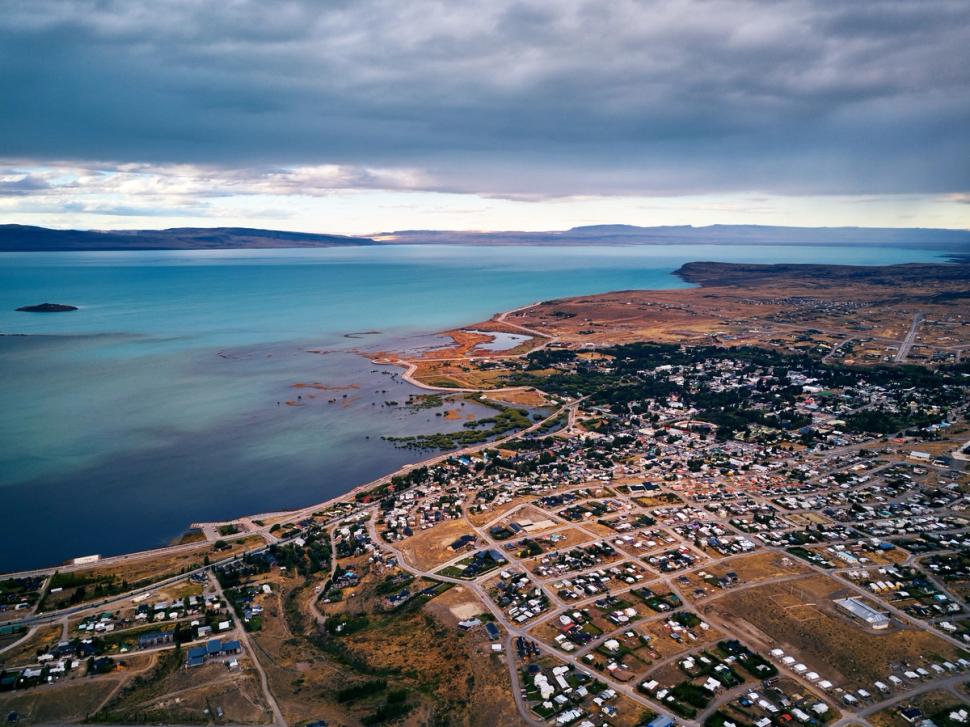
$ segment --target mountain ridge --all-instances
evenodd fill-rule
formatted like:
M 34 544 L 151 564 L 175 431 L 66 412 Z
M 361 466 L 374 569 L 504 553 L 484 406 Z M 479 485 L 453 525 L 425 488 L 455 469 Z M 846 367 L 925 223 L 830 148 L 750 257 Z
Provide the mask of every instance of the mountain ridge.
M 970 230 L 935 228 L 803 227 L 716 224 L 708 226 L 679 225 L 646 227 L 614 224 L 582 226 L 563 231 L 531 232 L 504 231 L 496 232 L 452 232 L 421 230 L 406 230 L 373 235 L 376 241 L 395 244 L 530 244 L 587 244 L 594 242 L 621 244 L 673 244 L 680 243 L 709 244 L 837 245 L 933 245 L 942 249 L 970 246 Z
M 679 225 L 646 227 L 618 224 L 580 226 L 560 231 L 469 231 L 407 230 L 379 233 L 369 236 L 353 236 L 238 227 L 190 227 L 155 230 L 67 230 L 8 224 L 0 226 L 0 251 L 83 251 L 304 248 L 407 244 L 512 245 L 669 244 L 836 245 L 925 246 L 942 250 L 964 250 L 970 247 L 970 230 L 935 228 L 800 227 L 750 225 L 715 225 L 705 226 Z
M 133 250 L 247 249 L 303 248 L 376 245 L 371 238 L 233 227 L 193 228 L 171 228 L 159 230 L 123 230 L 109 231 L 87 230 L 65 230 L 23 225 L 0 225 L 0 251 L 108 251 Z

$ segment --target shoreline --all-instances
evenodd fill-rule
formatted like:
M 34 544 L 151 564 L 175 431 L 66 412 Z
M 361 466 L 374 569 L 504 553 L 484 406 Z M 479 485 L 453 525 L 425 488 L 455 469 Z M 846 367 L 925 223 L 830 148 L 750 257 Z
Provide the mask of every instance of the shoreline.
M 884 266 L 808 265 L 795 264 L 757 265 L 730 263 L 691 262 L 674 271 L 675 275 L 697 289 L 739 284 L 739 276 L 752 288 L 791 275 L 817 276 L 823 270 L 833 275 L 836 282 L 840 279 L 864 277 L 879 278 L 887 269 L 896 274 L 908 272 L 925 274 L 929 270 L 944 270 L 965 279 L 968 268 L 950 263 L 913 263 Z M 490 447 L 528 433 L 560 414 L 569 404 L 558 406 L 549 416 L 527 428 L 497 439 L 442 453 L 408 463 L 374 479 L 357 485 L 339 495 L 284 512 L 245 514 L 224 520 L 201 523 L 191 523 L 190 527 L 201 525 L 213 527 L 242 520 L 249 521 L 285 515 L 281 523 L 298 521 L 321 509 L 356 500 L 357 495 L 386 483 L 393 477 L 418 467 L 431 465 L 448 458 Z M 163 555 L 213 542 L 208 539 L 189 544 L 163 546 L 109 556 L 95 562 L 76 565 L 70 562 L 1 573 L 5 577 L 19 577 L 23 575 L 51 573 L 57 570 L 78 570 L 127 559 L 139 559 Z M 414 378 L 418 365 L 412 361 L 356 351 L 375 365 L 403 367 L 402 380 L 418 389 L 446 393 L 475 393 L 485 391 L 496 393 L 524 390 L 537 387 L 521 386 L 490 389 L 441 387 L 426 384 Z M 507 317 L 517 312 L 527 311 L 541 304 L 536 302 L 495 314 L 487 321 L 469 325 L 473 326 L 497 323 L 520 330 L 542 341 L 540 345 L 528 350 L 535 351 L 559 340 L 557 336 L 506 321 Z M 257 527 L 223 539 L 230 540 L 256 534 L 273 543 L 268 527 Z M 560 301 L 616 295 L 624 291 L 611 291 L 606 293 L 556 299 Z M 504 358 L 520 358 L 524 353 L 502 356 L 473 356 L 464 358 L 488 360 Z M 664 292 L 651 289 L 641 289 L 645 292 Z M 725 280 L 724 273 L 731 273 L 729 281 Z
M 410 463 L 368 482 L 363 483 L 340 495 L 301 508 L 290 510 L 249 514 L 226 520 L 190 523 L 189 528 L 216 527 L 240 521 L 252 521 L 283 517 L 274 524 L 287 524 L 312 516 L 314 512 L 349 501 L 356 502 L 356 496 L 388 482 L 394 477 L 416 468 L 432 465 L 456 456 L 473 453 L 481 449 L 497 446 L 538 429 L 561 414 L 571 404 L 564 404 L 546 417 L 524 429 L 493 440 L 438 454 L 428 458 Z M 105 557 L 92 562 L 62 564 L 21 571 L 8 571 L 0 573 L 1 578 L 17 578 L 50 574 L 56 571 L 63 573 L 95 568 L 120 562 L 135 561 L 203 547 L 214 542 L 207 539 L 188 543 L 177 544 Z M 268 537 L 270 526 L 262 526 L 252 530 L 244 530 L 229 536 L 221 536 L 222 541 L 231 542 L 259 534 L 267 542 L 256 550 L 272 545 L 272 536 Z M 368 502 L 359 502 L 360 507 L 352 513 L 346 513 L 334 519 L 342 519 L 369 509 L 378 504 L 379 500 Z
M 420 467 L 429 466 L 456 456 L 495 446 L 536 430 L 562 413 L 570 405 L 564 404 L 542 419 L 526 428 L 493 440 L 441 453 L 406 464 L 373 480 L 360 484 L 341 494 L 303 507 L 290 510 L 244 514 L 226 520 L 189 523 L 187 529 L 215 527 L 240 521 L 250 522 L 282 517 L 278 524 L 295 522 L 310 516 L 315 512 L 346 502 L 355 502 L 358 495 L 387 483 L 394 477 Z M 108 556 L 89 563 L 68 562 L 25 570 L 0 572 L 2 578 L 17 578 L 85 570 L 118 563 L 142 560 L 200 548 L 213 542 L 207 538 L 195 542 L 170 545 Z M 364 352 L 356 352 L 375 365 L 403 367 L 407 370 L 400 377 L 409 384 L 423 390 L 447 393 L 474 393 L 487 391 L 482 389 L 461 389 L 429 386 L 410 377 L 417 365 L 408 362 L 372 358 Z M 256 535 L 262 537 L 268 547 L 273 541 L 267 525 L 220 538 L 229 542 Z M 490 320 L 500 320 L 504 323 L 504 317 L 515 312 L 528 309 L 541 304 L 537 302 L 498 313 Z M 486 390 L 497 393 L 530 389 L 535 387 L 518 386 Z M 359 504 L 358 513 L 373 507 L 378 501 Z M 552 341 L 553 337 L 536 331 L 529 334 Z M 510 323 L 505 324 L 515 327 L 525 329 Z M 75 558 L 88 557 L 78 554 Z

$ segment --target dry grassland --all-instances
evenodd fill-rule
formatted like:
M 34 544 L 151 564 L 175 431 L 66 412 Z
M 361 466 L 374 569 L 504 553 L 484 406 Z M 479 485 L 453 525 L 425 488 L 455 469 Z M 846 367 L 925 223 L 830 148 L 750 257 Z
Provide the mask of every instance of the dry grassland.
M 86 596 L 81 603 L 100 600 L 106 596 L 94 594 L 94 582 L 99 581 L 117 586 L 126 581 L 131 588 L 138 584 L 149 584 L 202 566 L 207 555 L 213 562 L 259 546 L 265 542 L 261 536 L 254 535 L 227 542 L 230 547 L 223 550 L 216 550 L 210 545 L 154 556 L 140 556 L 123 559 L 100 565 L 96 564 L 89 568 L 75 569 L 64 575 L 86 579 L 92 582 L 85 586 Z M 73 587 L 64 587 L 61 591 L 48 594 L 43 603 L 43 611 L 55 610 L 66 606 L 77 589 Z
M 0 654 L 0 665 L 5 666 L 21 665 L 35 662 L 38 651 L 45 651 L 60 641 L 61 629 L 60 625 L 44 625 L 38 626 L 36 631 L 25 640 L 8 650 Z
M 271 721 L 271 716 L 261 691 L 255 671 L 244 659 L 242 669 L 232 672 L 221 662 L 213 662 L 191 669 L 185 669 L 181 652 L 170 651 L 159 657 L 158 663 L 152 671 L 141 677 L 136 677 L 117 694 L 99 714 L 99 718 L 111 721 L 187 723 L 207 722 L 202 710 L 221 708 L 227 722 L 238 724 L 264 724 Z
M 780 577 L 786 577 L 796 574 L 808 574 L 812 571 L 796 557 L 776 552 L 762 552 L 731 559 L 720 565 L 704 568 L 706 572 L 719 577 L 729 572 L 733 572 L 737 574 L 740 584 L 749 584 Z
M 537 407 L 546 406 L 549 402 L 543 393 L 535 389 L 530 388 L 528 389 L 519 389 L 508 391 L 497 392 L 493 394 L 489 394 L 486 398 L 504 405 L 515 406 Z
M 454 551 L 449 546 L 457 539 L 465 535 L 475 535 L 474 530 L 462 519 L 444 521 L 430 529 L 423 531 L 417 531 L 415 535 L 394 544 L 405 556 L 409 563 L 422 570 L 432 570 L 460 555 L 462 551 Z
M 45 685 L 15 692 L 0 693 L 0 713 L 5 716 L 11 712 L 16 712 L 19 716 L 18 725 L 44 724 L 60 724 L 82 721 L 95 711 L 117 685 L 118 679 L 101 678 L 97 679 L 71 680 L 52 685 Z
M 741 638 L 753 638 L 764 648 L 780 647 L 793 654 L 830 681 L 855 687 L 869 686 L 877 679 L 885 680 L 891 670 L 892 663 L 904 660 L 920 665 L 926 659 L 953 659 L 958 651 L 942 639 L 919 629 L 898 626 L 880 634 L 867 630 L 837 613 L 830 599 L 840 591 L 839 584 L 825 576 L 813 576 L 796 582 L 761 586 L 728 594 L 701 609 L 703 613 L 713 613 L 725 622 L 736 627 Z
M 364 577 L 354 596 L 336 604 L 319 604 L 319 609 L 327 613 L 369 614 L 364 628 L 344 636 L 331 637 L 307 614 L 309 601 L 314 597 L 313 584 L 294 590 L 293 584 L 278 586 L 279 594 L 265 605 L 263 629 L 252 635 L 272 689 L 289 724 L 321 718 L 338 724 L 357 725 L 361 717 L 372 713 L 391 690 L 407 690 L 407 703 L 415 707 L 400 724 L 415 725 L 433 722 L 474 726 L 519 724 L 504 663 L 490 652 L 490 643 L 481 628 L 463 633 L 454 627 L 459 615 L 486 610 L 465 589 L 451 589 L 423 606 L 405 607 L 393 613 L 381 613 L 373 589 L 388 573 L 369 574 L 363 566 Z M 341 705 L 336 699 L 338 690 L 380 679 L 387 681 L 387 689 L 376 695 Z
M 466 518 L 471 524 L 477 527 L 483 526 L 499 519 L 504 515 L 514 509 L 530 502 L 535 498 L 532 496 L 524 496 L 515 498 L 505 503 L 492 507 L 486 511 L 475 513 L 467 513 Z

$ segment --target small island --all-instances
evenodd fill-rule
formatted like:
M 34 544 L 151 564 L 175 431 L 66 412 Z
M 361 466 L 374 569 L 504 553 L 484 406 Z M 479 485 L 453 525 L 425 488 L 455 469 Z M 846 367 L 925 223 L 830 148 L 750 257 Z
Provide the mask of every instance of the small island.
M 75 306 L 45 302 L 41 304 L 20 307 L 15 310 L 25 312 L 33 312 L 50 313 L 74 311 L 79 309 Z

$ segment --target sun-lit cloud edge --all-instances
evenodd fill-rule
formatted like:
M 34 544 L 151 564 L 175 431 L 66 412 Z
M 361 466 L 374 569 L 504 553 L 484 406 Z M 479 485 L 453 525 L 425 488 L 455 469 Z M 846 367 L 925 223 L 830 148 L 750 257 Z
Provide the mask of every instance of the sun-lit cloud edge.
M 242 226 L 351 234 L 373 234 L 400 229 L 473 230 L 555 230 L 584 225 L 614 223 L 645 225 L 769 224 L 774 225 L 970 228 L 970 193 L 871 195 L 785 195 L 755 190 L 641 194 L 506 195 L 483 190 L 452 189 L 427 170 L 412 168 L 377 168 L 335 164 L 287 166 L 229 167 L 216 165 L 84 162 L 71 161 L 38 163 L 27 160 L 0 161 L 0 220 L 7 223 L 91 229 L 159 228 L 177 226 Z

